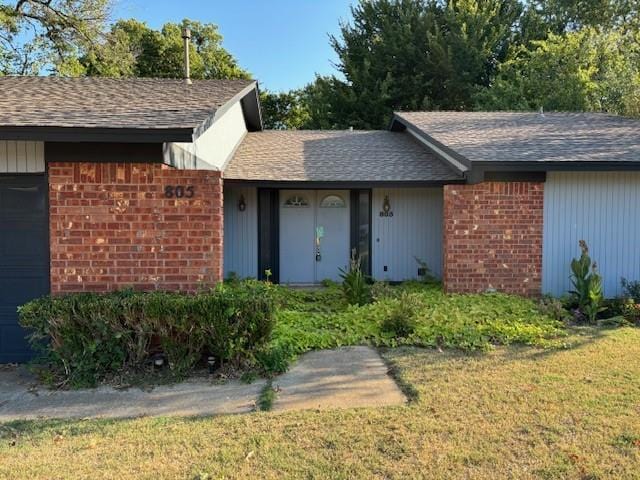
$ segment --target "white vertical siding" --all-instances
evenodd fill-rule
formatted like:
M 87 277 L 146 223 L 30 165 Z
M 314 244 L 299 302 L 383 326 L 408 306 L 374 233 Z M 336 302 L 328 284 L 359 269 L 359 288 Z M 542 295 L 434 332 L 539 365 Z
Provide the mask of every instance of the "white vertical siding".
M 26 141 L 0 141 L 0 173 L 40 173 L 45 171 L 44 146 L 44 142 Z
M 603 278 L 605 296 L 614 296 L 621 293 L 620 278 L 625 277 L 631 280 L 640 280 L 640 172 L 549 172 L 545 186 L 544 202 L 543 279 L 543 292 L 560 295 L 570 290 L 570 260 L 580 254 L 578 243 L 582 239 L 587 242 L 592 259 L 596 261 Z
M 442 270 L 442 235 L 443 213 L 443 188 L 384 188 L 372 190 L 372 274 L 377 280 L 400 281 L 417 277 L 419 267 L 416 257 L 426 262 L 433 275 L 440 277 Z M 385 195 L 388 195 L 393 216 L 388 218 L 380 216 Z M 383 271 L 386 264 L 387 272 Z
M 225 278 L 229 273 L 234 272 L 242 278 L 251 277 L 257 277 L 258 252 L 257 217 L 257 192 L 256 188 L 225 187 L 224 192 L 224 272 Z M 245 211 L 241 212 L 238 208 L 238 201 L 243 194 L 246 205 Z

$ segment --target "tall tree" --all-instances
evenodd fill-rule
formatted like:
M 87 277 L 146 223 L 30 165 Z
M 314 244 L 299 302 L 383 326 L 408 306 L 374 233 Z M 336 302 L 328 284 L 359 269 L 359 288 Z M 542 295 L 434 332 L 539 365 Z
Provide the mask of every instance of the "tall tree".
M 0 5 L 0 74 L 37 74 L 46 68 L 55 71 L 56 65 L 65 62 L 76 55 L 78 51 L 89 47 L 98 41 L 108 19 L 112 0 L 25 0 L 9 1 L 1 0 Z
M 223 48 L 221 36 L 216 25 L 198 22 L 186 19 L 179 23 L 166 23 L 159 32 L 152 29 L 142 22 L 131 19 L 116 22 L 106 36 L 105 41 L 91 49 L 83 56 L 79 58 L 75 67 L 67 66 L 78 73 L 95 76 L 177 77 L 181 77 L 183 73 L 183 50 L 182 29 L 186 27 L 190 28 L 192 37 L 190 51 L 191 77 L 196 78 L 248 78 L 248 73 L 239 66 L 233 56 Z
M 526 0 L 526 9 L 521 22 L 520 31 L 523 43 L 545 39 L 549 33 L 558 35 L 588 27 L 598 28 L 603 30 L 618 29 L 626 31 L 640 27 L 640 2 L 636 0 Z
M 529 47 L 519 46 L 511 58 L 501 66 L 495 81 L 490 87 L 480 90 L 476 98 L 476 108 L 482 110 L 533 110 L 542 107 L 546 110 L 577 111 L 602 111 L 640 117 L 640 34 L 618 30 L 599 32 L 592 28 L 584 28 L 579 31 L 567 33 L 563 35 L 550 34 L 546 40 L 533 41 Z
M 313 117 L 317 123 L 329 123 L 341 128 L 350 125 L 359 128 L 385 128 L 393 110 L 426 109 L 465 109 L 472 105 L 473 93 L 478 85 L 487 85 L 500 61 L 508 50 L 522 7 L 518 0 L 449 0 L 445 2 L 434 0 L 378 0 L 361 2 L 352 9 L 353 22 L 341 25 L 339 37 L 331 37 L 331 43 L 338 56 L 337 67 L 346 80 L 342 82 L 335 78 L 312 87 L 326 94 L 328 83 L 333 85 L 333 104 L 343 110 L 343 115 L 330 119 Z

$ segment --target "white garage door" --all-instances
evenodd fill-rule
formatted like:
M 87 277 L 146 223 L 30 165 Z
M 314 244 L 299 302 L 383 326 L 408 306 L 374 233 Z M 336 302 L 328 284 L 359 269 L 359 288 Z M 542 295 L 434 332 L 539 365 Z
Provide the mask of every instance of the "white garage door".
M 624 277 L 631 280 L 640 280 L 640 172 L 549 172 L 545 186 L 544 206 L 543 281 L 543 292 L 560 295 L 570 290 L 570 260 L 580 254 L 578 241 L 584 239 L 589 246 L 592 259 L 596 261 L 603 277 L 605 296 L 614 296 L 621 293 L 620 278 Z

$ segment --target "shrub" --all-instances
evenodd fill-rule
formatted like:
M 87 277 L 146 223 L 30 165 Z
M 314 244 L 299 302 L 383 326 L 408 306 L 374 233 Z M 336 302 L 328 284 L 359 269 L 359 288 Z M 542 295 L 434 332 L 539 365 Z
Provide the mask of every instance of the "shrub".
M 371 287 L 370 291 L 372 300 L 375 302 L 395 297 L 395 293 L 392 287 L 388 282 L 380 281 L 375 281 Z
M 74 386 L 91 386 L 112 376 L 142 368 L 152 355 L 160 353 L 166 357 L 173 374 L 184 375 L 204 357 L 212 356 L 220 363 L 252 360 L 256 351 L 268 341 L 274 324 L 274 311 L 270 285 L 255 281 L 247 281 L 231 285 L 220 285 L 209 291 L 191 295 L 165 292 L 144 293 L 125 291 L 103 294 L 84 293 L 53 297 L 49 296 L 30 302 L 19 309 L 21 325 L 32 331 L 30 342 L 43 353 L 42 359 L 50 365 L 55 375 Z
M 355 252 L 352 252 L 348 271 L 340 268 L 340 276 L 342 279 L 342 287 L 345 298 L 349 304 L 363 306 L 371 301 L 371 295 L 369 286 L 365 275 L 362 271 L 360 258 L 356 257 Z
M 602 281 L 601 277 L 597 271 L 597 264 L 591 260 L 588 250 L 588 246 L 584 240 L 580 240 L 579 245 L 581 249 L 581 255 L 579 259 L 573 259 L 571 263 L 571 268 L 572 272 L 571 279 L 574 288 L 570 293 L 574 296 L 578 306 L 579 313 L 585 316 L 591 323 L 595 322 L 596 316 L 602 309 L 601 305 L 603 301 L 602 285 Z
M 381 322 L 381 331 L 391 334 L 395 337 L 402 338 L 406 338 L 413 334 L 416 328 L 416 313 L 420 306 L 420 300 L 414 295 L 404 292 L 396 299 L 390 300 L 391 304 L 391 308 Z
M 565 322 L 571 320 L 572 316 L 566 308 L 562 300 L 549 296 L 543 296 L 538 303 L 538 310 L 544 315 L 546 315 L 558 321 Z
M 256 361 L 266 375 L 271 376 L 283 373 L 287 371 L 289 365 L 296 355 L 293 346 L 286 342 L 284 342 L 274 345 L 270 345 L 256 353 Z
M 621 314 L 627 321 L 639 326 L 640 326 L 640 303 L 636 303 L 636 300 L 629 299 L 625 299 L 623 305 Z
M 414 256 L 415 261 L 418 265 L 418 273 L 420 280 L 426 283 L 433 283 L 438 282 L 436 278 L 432 273 L 426 261 L 420 258 L 421 257 Z
M 621 285 L 624 293 L 623 297 L 631 299 L 635 301 L 633 302 L 640 303 L 640 281 L 630 281 L 623 277 L 621 280 Z

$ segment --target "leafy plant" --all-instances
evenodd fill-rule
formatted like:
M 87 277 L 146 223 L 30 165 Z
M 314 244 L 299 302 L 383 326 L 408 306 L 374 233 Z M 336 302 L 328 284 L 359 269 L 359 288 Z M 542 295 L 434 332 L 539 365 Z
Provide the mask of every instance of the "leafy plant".
M 52 297 L 48 296 L 28 303 L 19 309 L 20 323 L 32 332 L 30 339 L 34 347 L 42 352 L 44 363 L 49 365 L 55 377 L 73 386 L 90 386 L 132 370 L 142 370 L 153 354 L 162 353 L 167 359 L 171 370 L 175 375 L 184 376 L 204 357 L 212 356 L 220 363 L 240 363 L 253 360 L 255 354 L 268 340 L 274 325 L 274 305 L 271 285 L 255 281 L 248 281 L 235 284 L 220 284 L 215 289 L 193 295 L 163 292 L 144 293 L 129 291 L 100 294 L 86 293 Z
M 256 352 L 256 360 L 266 375 L 271 376 L 286 372 L 290 363 L 295 357 L 294 349 L 291 344 L 285 341 L 280 343 L 269 346 Z
M 431 283 L 437 281 L 436 277 L 432 273 L 428 266 L 426 261 L 414 255 L 414 258 L 419 268 L 419 276 L 422 281 L 426 283 Z
M 565 307 L 565 306 L 561 300 L 551 296 L 543 296 L 538 303 L 538 308 L 541 313 L 562 322 L 569 321 L 572 317 L 569 311 Z
M 574 296 L 578 307 L 579 313 L 583 314 L 589 322 L 594 323 L 598 313 L 603 310 L 602 305 L 604 298 L 602 290 L 602 279 L 597 270 L 597 264 L 591 260 L 587 244 L 584 240 L 580 240 L 579 245 L 581 250 L 581 254 L 580 258 L 572 260 L 571 265 L 572 274 L 571 279 L 573 285 L 573 289 L 570 293 Z
M 393 288 L 389 284 L 388 282 L 381 281 L 377 281 L 372 284 L 370 291 L 373 302 L 374 301 L 378 301 L 390 298 L 393 298 L 395 293 Z
M 273 274 L 271 269 L 266 269 L 264 272 L 265 277 L 265 281 L 269 283 L 271 278 Z
M 425 347 L 437 346 L 470 350 L 488 350 L 495 344 L 510 344 L 515 343 L 543 346 L 562 344 L 557 338 L 564 336 L 563 324 L 540 312 L 534 300 L 499 293 L 485 294 L 445 295 L 439 285 L 412 281 L 396 286 L 382 286 L 389 294 L 363 306 L 347 304 L 342 289 L 334 287 L 312 290 L 291 289 L 283 286 L 275 286 L 275 296 L 278 300 L 277 320 L 269 343 L 256 354 L 257 361 L 267 374 L 282 373 L 298 355 L 311 350 L 334 348 L 342 346 L 368 344 L 383 347 L 406 345 Z M 411 325 L 405 329 L 404 321 L 411 317 Z M 397 323 L 388 318 L 401 319 Z
M 631 299 L 640 304 L 640 281 L 630 281 L 623 277 L 621 280 L 621 285 L 623 289 L 624 293 L 624 297 Z
M 371 302 L 371 294 L 369 285 L 367 283 L 367 279 L 361 268 L 361 260 L 353 250 L 351 256 L 348 270 L 339 269 L 342 282 L 342 289 L 347 302 L 352 305 L 357 305 L 361 306 Z
M 420 304 L 419 300 L 414 295 L 403 292 L 398 298 L 393 300 L 392 307 L 384 318 L 381 323 L 381 330 L 386 333 L 389 333 L 396 337 L 406 338 L 413 334 L 416 328 L 416 321 L 415 316 Z
M 638 303 L 634 300 L 628 299 L 624 299 L 624 301 L 621 314 L 627 321 L 639 326 L 640 326 L 640 303 Z

